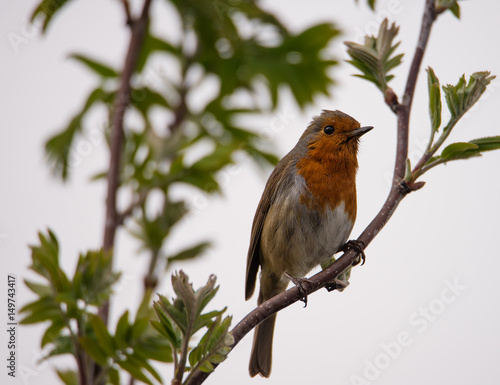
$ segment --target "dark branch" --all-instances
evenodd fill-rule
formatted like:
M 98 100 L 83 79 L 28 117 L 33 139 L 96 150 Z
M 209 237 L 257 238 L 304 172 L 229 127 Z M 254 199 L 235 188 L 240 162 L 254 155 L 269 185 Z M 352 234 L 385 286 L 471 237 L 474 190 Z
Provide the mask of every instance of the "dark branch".
M 126 24 L 130 26 L 133 24 L 133 19 L 131 14 L 130 7 L 128 0 L 120 0 L 123 6 L 126 18 Z
M 436 18 L 435 1 L 433 0 L 426 0 L 424 14 L 422 20 L 421 29 L 408 77 L 403 98 L 403 103 L 410 111 L 412 103 L 416 84 L 421 64 L 428 41 L 432 25 Z
M 409 72 L 402 104 L 395 104 L 394 109 L 397 115 L 398 121 L 397 148 L 393 182 L 389 195 L 380 211 L 358 238 L 366 247 L 375 238 L 389 220 L 403 198 L 414 189 L 403 181 L 406 163 L 408 148 L 409 116 L 417 79 L 423 57 L 427 44 L 431 28 L 436 16 L 434 5 L 434 0 L 427 0 L 422 20 L 422 25 L 417 46 Z M 298 287 L 294 287 L 274 297 L 260 305 L 241 320 L 231 331 L 235 341 L 233 347 L 251 330 L 266 318 L 303 298 L 304 292 L 300 293 Z M 305 287 L 306 294 L 310 294 L 330 284 L 344 271 L 355 264 L 358 258 L 357 252 L 352 249 L 345 253 L 330 266 L 308 279 L 311 283 Z M 202 383 L 209 374 L 208 373 L 196 372 L 187 385 L 197 385 Z
M 121 78 L 121 83 L 114 104 L 111 122 L 110 153 L 109 168 L 107 176 L 107 191 L 105 225 L 103 247 L 104 251 L 112 251 L 117 228 L 119 224 L 119 217 L 116 204 L 118 188 L 120 184 L 119 177 L 121 165 L 121 159 L 124 137 L 123 121 L 125 112 L 130 102 L 131 90 L 130 80 L 135 70 L 136 66 L 147 28 L 149 11 L 151 0 L 145 0 L 142 12 L 140 18 L 132 24 L 130 41 Z M 105 323 L 107 323 L 109 303 L 106 303 L 100 310 L 100 315 L 103 319 Z
M 107 184 L 106 207 L 103 249 L 106 252 L 113 252 L 116 232 L 121 223 L 121 219 L 117 209 L 117 195 L 120 183 L 120 177 L 121 161 L 124 138 L 124 129 L 123 124 L 125 111 L 129 105 L 132 90 L 130 82 L 136 68 L 141 49 L 147 30 L 151 0 L 145 0 L 141 14 L 138 20 L 132 21 L 128 5 L 128 1 L 124 0 L 123 2 L 128 23 L 131 29 L 131 33 L 130 40 L 121 77 L 121 82 L 114 103 L 111 120 L 110 149 L 110 153 L 109 168 L 107 176 Z M 105 302 L 99 310 L 99 315 L 107 325 L 109 314 L 109 302 Z M 100 385 L 102 369 L 96 363 L 94 373 L 94 383 Z

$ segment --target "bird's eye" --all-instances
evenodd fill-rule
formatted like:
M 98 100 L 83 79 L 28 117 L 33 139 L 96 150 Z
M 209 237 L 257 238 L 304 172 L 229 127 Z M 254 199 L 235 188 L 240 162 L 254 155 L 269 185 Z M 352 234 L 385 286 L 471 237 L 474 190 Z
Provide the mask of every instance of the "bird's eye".
M 328 135 L 330 135 L 334 133 L 335 131 L 334 127 L 330 125 L 324 127 L 324 133 Z

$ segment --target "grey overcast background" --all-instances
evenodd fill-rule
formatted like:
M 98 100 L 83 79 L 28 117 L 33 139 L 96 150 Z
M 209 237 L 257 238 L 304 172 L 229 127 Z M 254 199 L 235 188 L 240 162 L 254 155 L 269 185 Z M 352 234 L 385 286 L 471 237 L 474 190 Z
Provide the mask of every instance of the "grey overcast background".
M 392 219 L 367 250 L 367 264 L 352 271 L 351 286 L 342 293 L 319 292 L 311 297 L 305 310 L 300 302 L 279 313 L 277 322 L 272 377 L 268 380 L 248 378 L 247 367 L 252 336 L 245 338 L 208 380 L 207 384 L 404 384 L 498 384 L 500 357 L 500 292 L 498 288 L 500 215 L 500 151 L 472 160 L 452 163 L 425 174 L 426 187 L 405 199 Z M 17 378 L 8 378 L 6 366 L 7 346 L 6 318 L 7 274 L 17 275 L 17 308 L 33 298 L 21 280 L 35 275 L 27 270 L 30 260 L 28 245 L 36 242 L 36 232 L 51 227 L 60 239 L 63 267 L 72 272 L 78 252 L 100 246 L 103 231 L 105 183 L 89 183 L 89 177 L 106 166 L 107 149 L 104 143 L 94 143 L 65 185 L 52 178 L 43 153 L 43 142 L 66 123 L 98 80 L 80 65 L 66 58 L 73 52 L 84 53 L 120 68 L 128 37 L 119 0 L 74 1 L 59 14 L 44 37 L 26 21 L 36 1 L 1 1 L 0 19 L 0 112 L 1 121 L 0 158 L 0 253 L 2 260 L 0 283 L 0 331 L 0 383 L 51 384 L 56 381 L 53 366 L 73 367 L 71 358 L 38 364 L 42 326 L 20 327 L 17 331 Z M 205 283 L 210 272 L 216 274 L 221 287 L 213 307 L 227 305 L 236 322 L 255 306 L 255 300 L 244 302 L 244 269 L 252 219 L 268 174 L 244 159 L 236 166 L 221 173 L 225 184 L 224 197 L 191 196 L 193 213 L 173 235 L 172 250 L 204 238 L 213 238 L 216 246 L 198 262 L 181 266 L 197 286 Z M 351 237 L 356 237 L 378 211 L 388 192 L 395 147 L 395 119 L 372 84 L 351 76 L 356 70 L 344 62 L 333 71 L 337 83 L 330 98 L 320 98 L 302 114 L 288 96 L 282 99 L 278 114 L 265 116 L 251 123 L 275 141 L 277 153 L 284 155 L 296 142 L 312 116 L 324 109 L 339 109 L 376 128 L 362 139 L 358 180 L 358 218 Z M 373 33 L 384 15 L 401 24 L 399 50 L 407 54 L 391 86 L 401 95 L 420 25 L 423 0 L 378 1 L 377 13 L 370 12 L 363 1 L 291 1 L 263 0 L 262 6 L 273 11 L 295 31 L 320 21 L 335 21 L 345 34 L 330 47 L 339 59 L 347 59 L 342 40 L 359 41 L 364 32 Z M 422 67 L 432 66 L 443 84 L 457 82 L 459 76 L 484 69 L 500 76 L 500 51 L 498 46 L 500 3 L 494 0 L 461 1 L 462 17 L 460 21 L 448 13 L 439 18 L 433 29 Z M 126 308 L 135 310 L 142 291 L 143 260 L 136 256 L 137 246 L 123 231 L 118 238 L 116 268 L 124 272 L 112 310 L 112 325 Z M 453 142 L 500 134 L 500 80 L 496 80 L 452 135 Z M 425 146 L 429 131 L 426 76 L 420 73 L 411 120 L 410 158 L 415 162 Z M 176 22 L 165 2 L 155 1 L 152 10 L 154 29 L 175 38 Z M 160 367 L 166 384 L 170 382 L 172 366 Z M 167 276 L 158 292 L 171 294 Z M 12 45 L 12 36 L 22 37 L 20 45 Z M 96 112 L 95 128 L 103 121 Z M 134 8 L 140 8 L 141 1 L 132 0 Z

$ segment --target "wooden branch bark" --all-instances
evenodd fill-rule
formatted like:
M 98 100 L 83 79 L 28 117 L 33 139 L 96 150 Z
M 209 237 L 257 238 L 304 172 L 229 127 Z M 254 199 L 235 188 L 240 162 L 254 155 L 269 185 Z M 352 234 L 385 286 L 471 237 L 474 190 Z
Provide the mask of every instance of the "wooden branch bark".
M 107 185 L 106 206 L 105 223 L 103 245 L 103 251 L 113 253 L 116 233 L 118 228 L 123 222 L 122 217 L 119 215 L 117 205 L 117 196 L 120 183 L 120 174 L 122 153 L 124 138 L 124 129 L 123 125 L 125 112 L 130 103 L 131 93 L 132 89 L 131 84 L 131 78 L 135 72 L 141 49 L 147 32 L 149 17 L 149 11 L 151 4 L 151 0 L 145 0 L 143 6 L 141 14 L 136 20 L 132 19 L 129 7 L 128 0 L 123 0 L 127 23 L 131 31 L 130 39 L 122 73 L 120 85 L 114 103 L 111 121 L 110 148 L 110 153 L 109 168 L 107 176 Z M 106 325 L 108 323 L 109 313 L 109 300 L 99 308 L 99 315 L 103 320 Z M 94 383 L 98 385 L 102 383 L 101 375 L 102 369 L 99 365 L 95 364 L 93 374 Z M 133 384 L 133 377 L 130 382 Z
M 436 18 L 434 0 L 426 0 L 420 33 L 416 49 L 409 72 L 402 103 L 394 106 L 398 121 L 397 128 L 397 144 L 395 165 L 392 185 L 388 197 L 377 215 L 358 238 L 366 247 L 375 238 L 389 220 L 403 198 L 409 193 L 419 187 L 406 184 L 403 180 L 408 152 L 409 117 L 416 83 L 427 44 L 432 25 Z M 231 331 L 235 341 L 233 347 L 251 330 L 266 318 L 279 311 L 302 299 L 303 295 L 296 286 L 274 297 L 260 305 L 241 320 Z M 308 295 L 332 283 L 339 274 L 355 264 L 358 258 L 358 253 L 351 249 L 345 253 L 330 266 L 308 279 L 309 283 L 305 288 L 305 294 Z M 187 385 L 199 385 L 208 377 L 210 373 L 197 372 L 191 379 Z
M 117 229 L 120 223 L 120 219 L 117 210 L 117 194 L 120 182 L 119 178 L 121 165 L 121 160 L 124 138 L 124 133 L 123 124 L 125 112 L 130 103 L 131 91 L 131 86 L 130 81 L 136 67 L 142 45 L 146 34 L 149 17 L 149 9 L 151 4 L 151 0 L 145 0 L 142 12 L 139 18 L 131 23 L 131 35 L 124 66 L 121 76 L 121 83 L 114 104 L 111 122 L 110 151 L 109 169 L 107 176 L 107 190 L 105 224 L 103 246 L 104 251 L 108 252 L 112 252 Z M 107 323 L 109 308 L 109 303 L 104 303 L 100 310 L 99 314 L 105 323 Z

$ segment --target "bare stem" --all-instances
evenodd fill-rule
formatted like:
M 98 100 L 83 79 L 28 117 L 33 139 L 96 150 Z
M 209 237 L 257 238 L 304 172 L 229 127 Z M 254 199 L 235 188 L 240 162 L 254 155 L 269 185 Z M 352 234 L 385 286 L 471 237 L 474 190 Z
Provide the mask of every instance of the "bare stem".
M 408 186 L 403 180 L 405 171 L 408 147 L 409 118 L 416 82 L 432 25 L 436 18 L 436 13 L 433 0 L 426 0 L 421 29 L 417 46 L 409 72 L 402 104 L 398 104 L 394 106 L 398 121 L 397 146 L 393 182 L 388 196 L 380 211 L 358 238 L 367 247 L 389 220 L 403 198 L 412 190 L 412 186 Z M 251 330 L 266 318 L 303 298 L 304 292 L 300 293 L 298 287 L 293 287 L 287 291 L 276 296 L 263 303 L 242 319 L 231 331 L 235 341 L 233 347 Z M 330 266 L 308 279 L 310 283 L 305 289 L 305 294 L 310 294 L 332 283 L 345 270 L 356 263 L 358 256 L 357 252 L 351 249 L 345 253 Z M 199 371 L 192 376 L 187 385 L 197 385 L 202 383 L 210 374 Z
M 121 1 L 125 13 L 127 26 L 128 25 L 130 25 L 133 23 L 133 19 L 131 14 L 129 2 L 128 0 L 120 0 L 120 3 Z
M 125 111 L 130 103 L 131 89 L 130 80 L 135 70 L 140 52 L 146 33 L 147 25 L 149 16 L 148 16 L 151 0 L 145 0 L 141 16 L 131 26 L 131 36 L 123 70 L 122 73 L 120 86 L 115 100 L 111 122 L 110 154 L 109 167 L 107 178 L 107 191 L 105 225 L 103 247 L 104 251 L 111 252 L 113 248 L 116 232 L 119 225 L 119 217 L 116 204 L 117 198 L 117 194 L 120 183 L 119 178 L 124 137 L 124 133 L 123 124 Z M 109 308 L 109 302 L 102 306 L 99 313 L 105 323 L 107 323 Z
M 430 165 L 425 166 L 428 162 L 434 155 L 448 137 L 454 127 L 459 120 L 455 118 L 449 121 L 447 125 L 443 128 L 443 132 L 435 143 L 433 145 L 430 141 L 428 148 L 424 153 L 418 162 L 414 167 L 412 171 L 412 180 L 415 180 L 431 168 L 439 164 L 443 163 L 442 161 L 434 162 Z M 434 134 L 433 134 L 431 138 L 431 142 L 433 140 Z
M 128 1 L 123 1 L 125 9 L 127 20 L 131 30 L 130 40 L 121 77 L 120 85 L 114 103 L 111 121 L 110 150 L 109 169 L 107 175 L 107 186 L 106 205 L 105 224 L 103 242 L 103 251 L 113 253 L 116 231 L 120 224 L 120 219 L 117 209 L 117 195 L 120 184 L 120 177 L 119 179 L 124 138 L 124 129 L 123 125 L 125 112 L 130 103 L 131 91 L 132 90 L 130 82 L 136 68 L 139 56 L 147 30 L 151 0 L 145 0 L 140 17 L 136 20 L 131 20 L 130 11 L 128 5 Z M 99 309 L 99 315 L 103 320 L 107 325 L 109 314 L 109 300 Z M 95 364 L 94 377 L 94 383 L 99 384 L 101 381 L 102 368 Z

